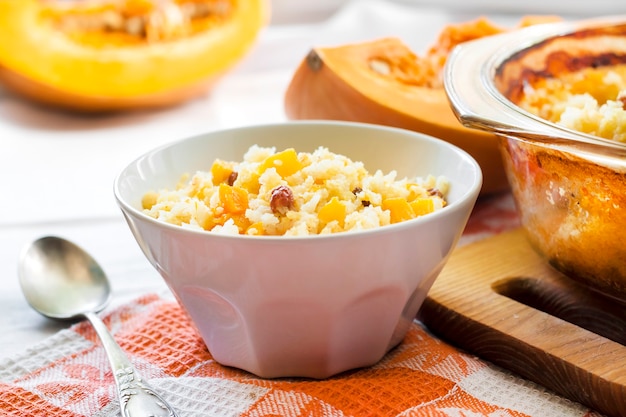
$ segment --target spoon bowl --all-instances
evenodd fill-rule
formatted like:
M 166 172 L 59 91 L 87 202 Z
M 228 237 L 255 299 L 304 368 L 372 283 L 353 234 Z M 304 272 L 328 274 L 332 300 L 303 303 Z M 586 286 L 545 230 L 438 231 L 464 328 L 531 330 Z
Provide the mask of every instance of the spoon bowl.
M 22 253 L 19 265 L 20 284 L 27 302 L 37 311 L 44 316 L 55 319 L 70 320 L 81 318 L 85 312 L 98 312 L 104 309 L 110 300 L 111 289 L 105 273 L 96 261 L 80 247 L 64 239 L 48 236 L 39 239 L 34 242 Z
M 137 372 L 130 361 L 116 342 L 103 322 L 96 314 L 108 304 L 111 296 L 111 289 L 105 273 L 96 261 L 85 251 L 73 243 L 55 236 L 46 236 L 35 241 L 24 249 L 19 260 L 18 271 L 19 281 L 26 300 L 39 313 L 50 318 L 64 320 L 86 318 L 91 323 L 100 339 L 112 367 L 122 414 L 123 417 L 176 417 L 176 413 L 171 407 Z

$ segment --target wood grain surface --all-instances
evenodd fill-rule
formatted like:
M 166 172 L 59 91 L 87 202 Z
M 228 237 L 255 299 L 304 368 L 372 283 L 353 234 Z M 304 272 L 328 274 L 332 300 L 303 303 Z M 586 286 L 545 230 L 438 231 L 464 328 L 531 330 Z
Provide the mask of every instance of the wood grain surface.
M 518 229 L 459 248 L 452 255 L 430 292 L 419 314 L 419 318 L 437 335 L 464 349 L 546 387 L 567 398 L 579 402 L 610 416 L 626 416 L 626 304 L 590 290 L 569 279 L 554 269 L 530 247 L 522 230 Z

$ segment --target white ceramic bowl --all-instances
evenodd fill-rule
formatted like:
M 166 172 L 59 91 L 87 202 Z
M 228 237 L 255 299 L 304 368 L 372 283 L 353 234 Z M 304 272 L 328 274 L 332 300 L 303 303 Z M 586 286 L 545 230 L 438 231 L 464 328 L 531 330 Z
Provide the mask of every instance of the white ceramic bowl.
M 162 276 L 195 325 L 215 360 L 222 364 L 243 369 L 262 377 L 293 376 L 323 378 L 347 370 L 374 364 L 402 340 L 430 288 L 461 234 L 481 188 L 482 176 L 479 166 L 467 153 L 449 143 L 410 131 L 365 124 L 320 121 L 254 126 L 203 134 L 149 152 L 133 162 L 119 174 L 115 182 L 115 196 L 132 232 L 146 256 Z M 182 173 L 209 169 L 215 158 L 238 161 L 252 144 L 310 152 L 321 146 L 364 163 L 368 170 L 398 171 L 400 176 L 445 175 L 451 183 L 447 206 L 438 212 L 416 219 L 368 231 L 306 237 L 262 236 L 229 236 L 185 229 L 158 221 L 142 213 L 140 199 L 146 191 L 175 186 Z

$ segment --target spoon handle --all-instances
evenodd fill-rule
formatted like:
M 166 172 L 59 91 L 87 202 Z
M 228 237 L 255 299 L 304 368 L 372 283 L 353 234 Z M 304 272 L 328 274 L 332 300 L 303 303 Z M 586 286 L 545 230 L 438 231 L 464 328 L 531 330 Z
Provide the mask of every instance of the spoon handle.
M 134 368 L 131 362 L 114 339 L 101 319 L 94 313 L 87 313 L 83 315 L 89 320 L 101 341 L 112 368 L 117 388 L 122 417 L 177 417 L 176 411 L 146 382 Z

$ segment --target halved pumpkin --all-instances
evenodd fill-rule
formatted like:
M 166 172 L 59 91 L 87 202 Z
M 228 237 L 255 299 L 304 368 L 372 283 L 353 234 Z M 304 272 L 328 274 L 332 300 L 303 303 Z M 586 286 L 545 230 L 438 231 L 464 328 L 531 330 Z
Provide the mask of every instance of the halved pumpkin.
M 441 79 L 441 74 L 447 55 L 456 44 L 480 37 L 499 33 L 504 31 L 483 18 L 475 21 L 447 27 L 440 35 L 437 42 L 424 57 L 419 57 L 398 38 L 386 38 L 360 43 L 312 49 L 296 70 L 287 89 L 284 100 L 286 114 L 289 119 L 325 119 L 355 121 L 393 126 L 421 132 L 443 139 L 464 149 L 474 157 L 482 168 L 484 179 L 481 194 L 488 194 L 509 189 L 498 145 L 498 140 L 495 135 L 462 126 L 451 110 Z M 553 16 L 523 19 L 520 25 L 524 25 L 554 20 Z
M 268 19 L 268 0 L 83 0 L 75 1 L 53 0 L 0 0 L 0 81 L 8 88 L 37 101 L 75 110 L 100 111 L 156 107 L 176 104 L 206 92 L 212 83 L 239 61 L 248 51 Z

